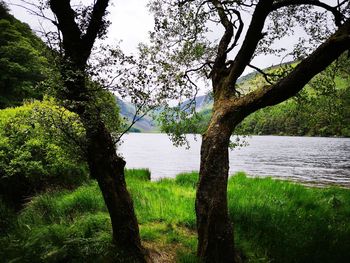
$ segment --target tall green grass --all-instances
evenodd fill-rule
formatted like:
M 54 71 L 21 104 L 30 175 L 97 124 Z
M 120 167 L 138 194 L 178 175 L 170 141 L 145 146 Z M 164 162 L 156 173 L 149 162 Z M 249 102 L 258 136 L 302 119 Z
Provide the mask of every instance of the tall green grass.
M 127 179 L 131 179 L 131 178 L 140 180 L 145 181 L 150 181 L 151 179 L 151 174 L 149 170 L 149 169 L 144 168 L 146 169 L 128 169 L 125 171 L 125 175 Z
M 237 242 L 244 250 L 248 250 L 253 258 L 259 255 L 254 255 L 254 251 L 260 252 L 266 261 L 283 262 L 350 262 L 350 190 L 335 188 L 312 188 L 292 183 L 265 178 L 247 178 L 243 173 L 230 178 L 228 191 L 229 209 L 230 216 L 235 223 Z
M 335 188 L 318 189 L 270 179 L 251 179 L 241 173 L 230 178 L 228 189 L 229 211 L 231 219 L 235 222 L 235 232 L 236 246 L 247 256 L 247 262 L 350 262 L 350 190 Z M 119 253 L 111 244 L 111 227 L 108 214 L 98 187 L 95 182 L 90 182 L 73 191 L 50 192 L 33 198 L 11 224 L 7 221 L 7 226 L 0 239 L 0 259 L 4 262 L 110 262 L 123 260 Z M 149 181 L 149 170 L 133 170 L 126 172 L 127 183 L 133 199 L 140 226 L 141 237 L 146 247 L 154 248 L 177 262 L 196 262 L 195 253 L 196 249 L 195 216 L 194 202 L 198 173 L 181 174 L 176 179 L 165 179 L 155 182 Z M 0 205 L 0 223 L 4 221 L 7 209 Z

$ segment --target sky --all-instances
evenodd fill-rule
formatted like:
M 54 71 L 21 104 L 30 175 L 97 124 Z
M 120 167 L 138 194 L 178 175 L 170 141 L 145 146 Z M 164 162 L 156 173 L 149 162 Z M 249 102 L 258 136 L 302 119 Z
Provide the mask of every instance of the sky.
M 109 8 L 111 25 L 109 29 L 108 38 L 108 43 L 119 43 L 120 46 L 125 53 L 132 53 L 136 51 L 137 47 L 140 42 L 147 42 L 148 36 L 148 32 L 152 30 L 154 25 L 153 16 L 148 12 L 147 5 L 148 0 L 111 0 L 111 5 Z M 28 11 L 17 5 L 21 4 L 21 0 L 5 0 L 14 16 L 20 20 L 30 25 L 33 30 L 40 30 L 40 21 L 43 23 L 41 19 L 34 15 L 29 14 Z M 281 63 L 281 58 L 273 56 L 261 56 L 254 59 L 253 64 L 258 67 L 262 68 Z M 295 41 L 303 32 L 296 30 L 295 35 L 278 43 L 279 46 L 290 47 L 295 43 Z M 215 38 L 216 34 L 218 39 L 223 30 L 219 28 L 215 28 L 211 37 Z M 72 4 L 77 4 L 80 2 L 87 4 L 94 0 L 72 0 Z M 243 74 L 246 74 L 254 70 L 247 68 Z M 332 3 L 336 0 L 326 0 L 323 2 Z M 44 23 L 45 27 L 51 26 L 51 23 Z M 282 61 L 287 63 L 288 59 Z M 200 93 L 205 93 L 206 91 Z
M 121 48 L 127 52 L 133 52 L 136 50 L 138 43 L 146 41 L 148 37 L 148 32 L 153 29 L 154 24 L 152 15 L 148 13 L 146 5 L 149 0 L 111 0 L 112 5 L 109 7 L 110 17 L 112 23 L 109 29 L 109 42 L 118 42 L 122 40 L 120 44 Z M 5 0 L 14 16 L 18 19 L 30 25 L 33 30 L 40 30 L 40 20 L 42 23 L 42 19 L 30 14 L 27 10 L 22 7 L 15 5 L 17 4 L 21 4 L 21 0 Z M 92 1 L 85 0 L 80 2 L 87 3 Z M 44 25 L 48 27 L 48 24 Z

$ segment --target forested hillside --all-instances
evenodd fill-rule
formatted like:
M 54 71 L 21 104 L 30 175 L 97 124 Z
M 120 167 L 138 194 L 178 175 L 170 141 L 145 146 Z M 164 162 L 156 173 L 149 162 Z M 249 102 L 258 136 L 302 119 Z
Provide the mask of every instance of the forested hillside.
M 33 33 L 28 25 L 21 22 L 14 18 L 8 11 L 4 4 L 0 4 L 0 108 L 4 108 L 10 106 L 20 105 L 24 99 L 35 98 L 42 98 L 42 91 L 38 83 L 46 78 L 48 67 L 47 59 L 44 55 L 45 47 L 44 43 Z
M 139 119 L 133 126 L 130 130 L 132 132 L 151 132 L 157 130 L 158 130 L 158 128 L 156 124 L 154 119 L 149 115 L 144 116 L 143 118 L 138 114 L 136 114 L 136 109 L 134 105 L 128 102 L 122 100 L 117 97 L 115 97 L 115 99 L 120 110 L 120 114 L 123 119 L 124 119 L 126 123 L 130 123 L 134 118 Z
M 50 53 L 45 43 L 33 33 L 29 26 L 21 22 L 8 13 L 6 5 L 0 1 L 0 199 L 4 200 L 16 208 L 20 207 L 28 198 L 37 193 L 51 188 L 62 187 L 71 188 L 75 187 L 88 178 L 89 174 L 84 153 L 85 131 L 77 115 L 64 108 L 55 100 L 51 85 L 59 85 L 60 81 L 54 82 L 59 76 L 53 63 L 49 63 L 50 59 Z M 115 133 L 124 126 L 120 123 L 119 112 L 112 94 L 104 90 L 94 91 L 95 98 L 94 102 L 99 108 L 106 126 L 110 132 Z M 97 84 L 87 81 L 92 87 Z
M 263 135 L 284 135 L 307 136 L 337 136 L 350 137 L 350 69 L 348 59 L 344 57 L 324 72 L 313 79 L 304 90 L 295 97 L 284 102 L 276 106 L 265 108 L 247 117 L 236 129 L 236 133 L 240 134 Z M 199 120 L 196 120 L 198 129 L 192 132 L 198 133 L 202 133 L 205 129 L 211 115 L 211 110 L 212 104 L 208 104 L 205 108 L 198 112 Z M 239 85 L 243 86 L 243 89 L 249 89 L 265 81 L 261 74 L 250 74 L 242 80 Z
M 9 13 L 7 7 L 0 2 L 0 110 L 7 107 L 20 106 L 25 100 L 42 99 L 44 94 L 48 92 L 47 87 L 57 73 L 53 67 L 53 64 L 49 62 L 50 54 L 47 47 L 43 41 L 38 37 L 35 34 L 28 25 L 18 20 Z M 127 123 L 131 121 L 134 116 L 135 112 L 134 106 L 117 98 L 116 100 L 120 109 L 120 113 Z M 148 131 L 156 129 L 153 120 L 149 116 L 140 120 L 131 131 Z

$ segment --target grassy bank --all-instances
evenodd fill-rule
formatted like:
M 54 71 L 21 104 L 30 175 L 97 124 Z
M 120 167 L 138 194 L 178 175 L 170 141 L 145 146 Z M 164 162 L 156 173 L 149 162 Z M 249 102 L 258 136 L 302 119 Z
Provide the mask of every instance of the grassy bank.
M 270 179 L 251 179 L 240 173 L 230 179 L 228 191 L 230 216 L 234 221 L 237 247 L 247 256 L 247 262 L 350 262 L 350 190 L 335 188 L 318 189 Z M 108 215 L 99 190 L 95 182 L 91 182 L 73 191 L 51 192 L 36 197 L 17 215 L 12 214 L 4 205 L 0 204 L 1 242 L 0 259 L 4 262 L 109 262 L 118 257 L 118 251 L 111 246 L 111 228 Z M 128 185 L 132 195 L 140 226 L 141 236 L 145 246 L 158 252 L 162 262 L 196 262 L 195 254 L 196 244 L 194 203 L 196 181 L 198 176 L 196 173 L 179 175 L 176 179 L 165 179 L 158 182 L 148 182 L 149 174 L 148 170 L 128 170 L 127 175 Z

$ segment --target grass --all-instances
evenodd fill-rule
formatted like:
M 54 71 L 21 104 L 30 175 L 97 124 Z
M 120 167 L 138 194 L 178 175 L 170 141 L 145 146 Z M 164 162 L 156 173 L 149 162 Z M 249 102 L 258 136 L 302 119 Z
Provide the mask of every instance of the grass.
M 249 179 L 242 173 L 230 179 L 228 196 L 230 216 L 235 222 L 238 244 L 242 244 L 243 250 L 247 249 L 252 252 L 259 251 L 265 254 L 264 258 L 269 261 L 282 262 L 350 262 L 350 205 L 350 190 L 335 188 L 327 188 L 323 189 L 306 187 L 296 184 L 270 179 Z
M 350 262 L 350 190 L 335 188 L 310 188 L 292 183 L 274 180 L 270 178 L 259 179 L 247 178 L 242 172 L 230 178 L 228 187 L 229 211 L 231 219 L 235 222 L 235 238 L 237 247 L 247 256 L 247 262 Z M 0 222 L 7 228 L 2 228 L 0 242 L 0 261 L 7 262 L 109 262 L 120 259 L 116 250 L 111 244 L 111 228 L 109 218 L 98 187 L 95 182 L 90 182 L 73 191 L 51 192 L 35 197 L 17 216 L 12 215 L 12 224 L 8 218 L 11 212 L 0 202 Z M 128 186 L 134 201 L 135 208 L 140 225 L 140 234 L 145 246 L 161 253 L 164 258 L 163 262 L 197 262 L 195 255 L 196 244 L 194 200 L 195 196 L 195 187 L 198 177 L 197 173 L 182 174 L 174 179 L 166 179 L 156 182 L 149 181 L 149 170 L 130 170 L 126 175 Z
M 151 179 L 151 174 L 149 170 L 150 169 L 127 169 L 126 172 L 126 177 L 128 178 L 132 178 L 144 181 L 150 181 Z

